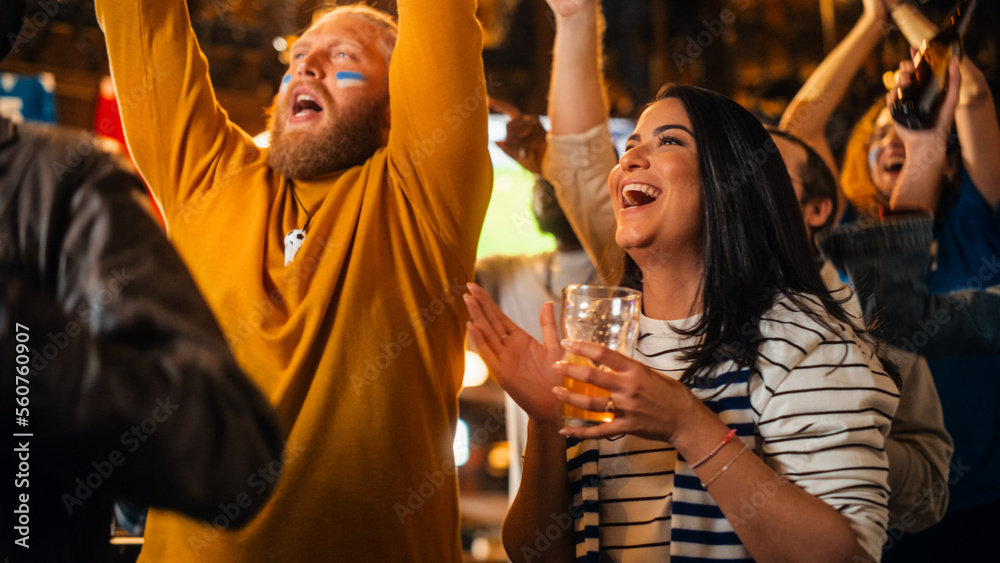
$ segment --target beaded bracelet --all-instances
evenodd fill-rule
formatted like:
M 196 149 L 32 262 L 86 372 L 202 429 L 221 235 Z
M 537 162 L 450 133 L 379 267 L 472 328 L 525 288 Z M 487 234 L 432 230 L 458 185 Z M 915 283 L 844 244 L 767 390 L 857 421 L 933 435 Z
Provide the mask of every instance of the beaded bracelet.
M 710 479 L 706 482 L 702 482 L 703 488 L 707 490 L 707 487 L 726 471 L 729 467 L 733 465 L 741 455 L 750 449 L 745 443 L 742 449 L 724 466 Z
M 695 462 L 690 464 L 691 469 L 697 468 L 719 452 L 736 434 L 736 429 L 731 429 L 722 441 L 715 448 L 702 458 Z

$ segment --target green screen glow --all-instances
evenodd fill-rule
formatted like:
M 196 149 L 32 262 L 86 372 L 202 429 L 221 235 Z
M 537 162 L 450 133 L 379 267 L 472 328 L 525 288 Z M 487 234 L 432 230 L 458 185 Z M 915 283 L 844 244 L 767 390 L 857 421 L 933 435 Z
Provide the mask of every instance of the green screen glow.
M 555 248 L 554 236 L 540 232 L 531 209 L 531 200 L 534 181 L 532 174 L 524 170 L 500 151 L 494 151 L 501 153 L 510 165 L 502 167 L 496 165 L 499 159 L 494 158 L 494 181 L 493 192 L 486 216 L 476 255 L 482 257 L 497 254 L 532 254 L 549 251 Z
M 556 245 L 554 236 L 539 232 L 531 207 L 534 179 L 532 175 L 504 153 L 495 143 L 506 137 L 506 116 L 491 114 L 489 118 L 489 148 L 494 170 L 494 181 L 492 197 L 488 208 L 477 252 L 479 258 L 496 254 L 532 254 L 554 250 Z M 610 122 L 611 134 L 621 155 L 626 139 L 634 127 L 634 123 L 626 119 L 612 118 Z M 547 127 L 547 119 L 543 115 L 542 122 Z

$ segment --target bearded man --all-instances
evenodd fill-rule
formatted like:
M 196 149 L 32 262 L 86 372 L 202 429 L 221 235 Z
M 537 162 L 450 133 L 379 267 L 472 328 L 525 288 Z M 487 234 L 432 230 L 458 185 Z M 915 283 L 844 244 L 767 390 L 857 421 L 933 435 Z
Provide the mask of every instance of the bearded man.
M 217 518 L 197 521 L 159 510 L 150 513 L 141 561 L 460 561 L 457 482 L 452 447 L 463 368 L 466 310 L 458 297 L 473 274 L 475 250 L 493 180 L 489 159 L 481 30 L 474 17 L 475 0 L 398 0 L 399 24 L 381 11 L 357 5 L 339 7 L 320 15 L 291 48 L 289 70 L 269 112 L 271 148 L 260 151 L 219 106 L 183 0 L 96 1 L 132 155 L 163 209 L 171 236 L 217 316 L 238 361 L 274 404 L 288 434 L 284 461 L 248 474 L 245 493 L 220 506 Z M 230 530 L 229 519 L 273 488 L 273 494 L 261 513 L 244 530 Z

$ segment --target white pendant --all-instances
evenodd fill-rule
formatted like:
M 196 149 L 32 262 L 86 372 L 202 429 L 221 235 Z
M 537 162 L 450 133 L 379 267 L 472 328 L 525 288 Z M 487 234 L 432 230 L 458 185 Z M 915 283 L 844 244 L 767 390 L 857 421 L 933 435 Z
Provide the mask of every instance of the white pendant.
M 306 232 L 301 229 L 294 229 L 285 235 L 284 240 L 284 256 L 285 258 L 284 265 L 287 266 L 293 261 L 297 253 L 304 243 Z

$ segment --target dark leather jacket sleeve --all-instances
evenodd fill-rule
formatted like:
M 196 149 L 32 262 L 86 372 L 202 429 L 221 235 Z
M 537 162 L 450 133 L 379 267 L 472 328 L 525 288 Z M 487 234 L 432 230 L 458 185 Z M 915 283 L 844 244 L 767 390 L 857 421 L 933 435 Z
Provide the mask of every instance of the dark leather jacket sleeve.
M 862 303 L 866 323 L 876 322 L 874 331 L 893 345 L 933 358 L 942 356 L 1000 354 L 1000 285 L 981 290 L 965 290 L 942 294 L 931 294 L 927 287 L 927 278 L 932 265 L 933 220 L 929 215 L 888 219 L 880 223 L 859 223 L 840 227 L 822 237 L 819 242 L 824 253 L 841 272 L 847 271 Z
M 65 452 L 100 460 L 116 449 L 126 459 L 115 475 L 116 494 L 207 519 L 219 513 L 219 503 L 228 503 L 247 490 L 247 476 L 281 458 L 282 436 L 275 414 L 263 396 L 238 368 L 216 322 L 177 254 L 141 204 L 145 195 L 137 178 L 121 171 L 83 135 L 24 127 L 16 128 L 0 118 L 0 345 L 0 368 L 6 381 L 15 363 L 15 334 L 27 332 L 30 363 L 30 431 L 57 441 Z M 261 500 L 242 511 L 235 524 L 246 522 L 263 504 Z

